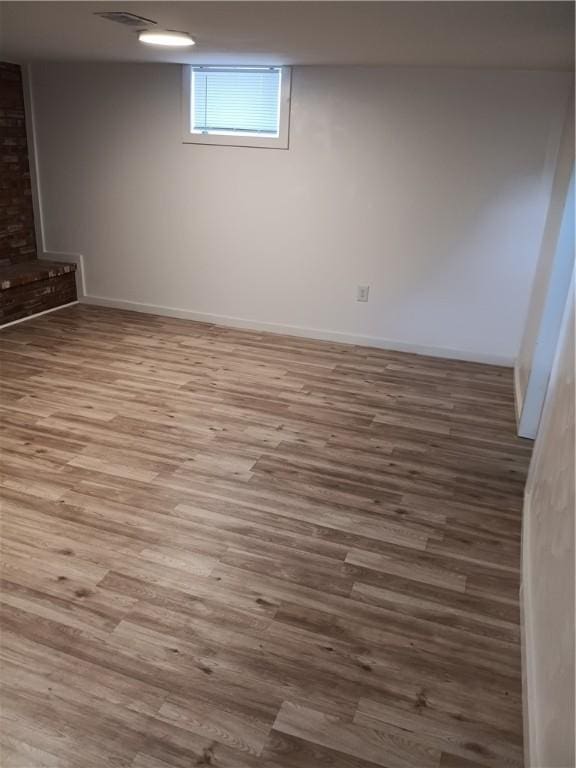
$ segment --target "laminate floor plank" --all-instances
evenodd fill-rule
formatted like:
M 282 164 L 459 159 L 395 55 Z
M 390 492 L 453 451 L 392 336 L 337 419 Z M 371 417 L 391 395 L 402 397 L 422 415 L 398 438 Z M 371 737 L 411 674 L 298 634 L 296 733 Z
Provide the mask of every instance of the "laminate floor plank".
M 504 368 L 242 330 L 79 304 L 1 331 L 2 521 L 0 675 L 2 679 L 0 754 L 3 768 L 460 768 L 522 768 L 519 578 L 522 495 L 532 446 L 515 435 L 512 371 Z

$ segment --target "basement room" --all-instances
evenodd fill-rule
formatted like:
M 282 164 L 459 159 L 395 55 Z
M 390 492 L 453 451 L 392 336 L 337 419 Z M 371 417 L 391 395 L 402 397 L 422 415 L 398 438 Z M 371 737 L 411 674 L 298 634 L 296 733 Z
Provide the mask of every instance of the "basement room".
M 406 0 L 0 1 L 0 765 L 8 768 L 575 768 L 575 466 L 574 1 Z

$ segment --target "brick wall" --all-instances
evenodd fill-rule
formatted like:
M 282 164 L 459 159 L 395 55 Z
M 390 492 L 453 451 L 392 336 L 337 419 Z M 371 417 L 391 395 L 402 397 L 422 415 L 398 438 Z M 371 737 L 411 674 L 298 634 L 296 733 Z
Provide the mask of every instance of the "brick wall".
M 18 65 L 0 62 L 0 267 L 29 260 L 36 257 L 36 249 L 25 117 L 21 70 Z

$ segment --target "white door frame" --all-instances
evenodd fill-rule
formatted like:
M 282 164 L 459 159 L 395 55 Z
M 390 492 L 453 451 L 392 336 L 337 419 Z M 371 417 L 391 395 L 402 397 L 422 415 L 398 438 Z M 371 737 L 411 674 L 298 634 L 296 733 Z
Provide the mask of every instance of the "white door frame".
M 575 251 L 575 205 L 574 172 L 573 170 L 564 206 L 560 229 L 554 255 L 553 263 L 533 354 L 531 368 L 519 418 L 518 433 L 521 437 L 534 439 L 537 433 L 563 317 L 563 313 L 574 269 Z

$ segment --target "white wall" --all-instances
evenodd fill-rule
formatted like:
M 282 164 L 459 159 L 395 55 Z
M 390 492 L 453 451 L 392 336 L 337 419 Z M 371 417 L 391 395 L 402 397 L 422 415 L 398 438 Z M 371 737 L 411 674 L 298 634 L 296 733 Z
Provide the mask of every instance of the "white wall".
M 224 322 L 241 318 L 258 327 L 297 326 L 316 335 L 511 363 L 517 353 L 542 234 L 570 78 L 567 73 L 428 69 L 296 68 L 293 74 L 291 145 L 289 151 L 183 145 L 180 140 L 180 67 L 172 65 L 35 65 L 32 76 L 46 250 L 83 253 L 88 294 L 94 297 L 157 305 Z M 369 304 L 355 302 L 357 284 L 371 284 Z
M 526 489 L 523 526 L 522 579 L 524 629 L 525 725 L 529 740 L 527 765 L 531 768 L 572 768 L 575 764 L 574 660 L 575 592 L 574 547 L 575 523 L 575 378 L 574 285 L 572 281 L 562 334 L 549 386 Z

